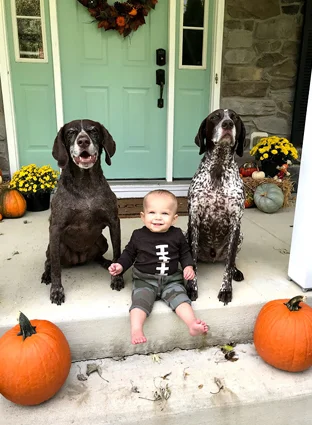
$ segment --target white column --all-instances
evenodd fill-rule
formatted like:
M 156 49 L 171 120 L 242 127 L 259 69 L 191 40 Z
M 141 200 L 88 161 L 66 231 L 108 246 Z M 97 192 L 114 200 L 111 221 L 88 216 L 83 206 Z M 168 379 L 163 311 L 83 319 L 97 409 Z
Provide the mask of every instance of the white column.
M 310 80 L 310 88 L 307 109 L 303 143 L 300 170 L 293 230 L 291 245 L 288 274 L 290 279 L 292 280 L 304 289 L 312 289 L 312 186 L 312 96 L 312 86 Z

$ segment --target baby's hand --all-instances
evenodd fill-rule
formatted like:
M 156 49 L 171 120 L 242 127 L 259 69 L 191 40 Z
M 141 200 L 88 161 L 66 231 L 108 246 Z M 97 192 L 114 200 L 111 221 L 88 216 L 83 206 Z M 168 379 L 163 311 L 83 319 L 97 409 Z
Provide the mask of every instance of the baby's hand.
M 118 274 L 122 273 L 123 269 L 122 265 L 118 263 L 112 263 L 109 267 L 108 269 L 109 273 L 113 276 L 120 275 Z
M 183 275 L 185 280 L 190 280 L 194 279 L 195 275 L 195 273 L 193 267 L 194 266 L 188 266 L 186 267 L 185 267 L 183 271 Z

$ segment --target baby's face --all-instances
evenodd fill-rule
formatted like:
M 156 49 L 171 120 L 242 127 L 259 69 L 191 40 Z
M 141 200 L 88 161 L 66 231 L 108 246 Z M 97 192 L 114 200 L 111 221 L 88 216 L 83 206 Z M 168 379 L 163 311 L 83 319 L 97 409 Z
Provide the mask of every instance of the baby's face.
M 145 225 L 150 231 L 155 232 L 166 232 L 175 222 L 178 216 L 176 212 L 177 207 L 175 202 L 169 195 L 164 195 L 152 194 L 147 197 L 145 202 L 144 211 L 145 212 L 141 212 L 141 217 Z

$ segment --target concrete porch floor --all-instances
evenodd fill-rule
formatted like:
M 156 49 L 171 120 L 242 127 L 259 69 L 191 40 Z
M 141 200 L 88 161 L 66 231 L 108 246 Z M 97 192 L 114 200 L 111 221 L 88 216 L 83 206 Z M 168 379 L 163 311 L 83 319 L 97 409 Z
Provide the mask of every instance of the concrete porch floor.
M 121 292 L 111 291 L 109 273 L 95 263 L 69 269 L 63 269 L 62 278 L 66 296 L 65 304 L 59 306 L 49 303 L 49 286 L 40 283 L 45 257 L 45 252 L 48 240 L 48 222 L 49 212 L 28 213 L 20 219 L 5 219 L 0 225 L 0 336 L 15 324 L 20 310 L 31 319 L 44 319 L 52 321 L 63 330 L 71 346 L 73 360 L 81 360 L 157 352 L 165 352 L 175 348 L 188 349 L 234 341 L 243 343 L 252 339 L 254 321 L 263 304 L 274 298 L 289 298 L 302 292 L 301 288 L 287 279 L 287 271 L 294 213 L 294 208 L 288 208 L 271 215 L 265 214 L 256 209 L 245 210 L 243 221 L 244 243 L 237 261 L 238 268 L 243 271 L 246 279 L 242 282 L 234 282 L 234 300 L 226 307 L 218 301 L 217 296 L 223 273 L 224 264 L 199 264 L 199 299 L 192 304 L 197 315 L 209 324 L 210 330 L 207 338 L 189 336 L 183 323 L 160 301 L 156 302 L 152 314 L 146 323 L 145 329 L 148 343 L 138 346 L 132 346 L 129 342 L 129 316 L 128 311 L 131 295 L 131 275 L 129 271 L 125 275 L 126 286 Z M 133 230 L 142 224 L 140 219 L 122 219 L 122 248 L 127 243 Z M 187 217 L 179 217 L 177 225 L 186 229 Z M 113 257 L 110 250 L 106 258 Z M 308 294 L 309 303 L 312 297 Z

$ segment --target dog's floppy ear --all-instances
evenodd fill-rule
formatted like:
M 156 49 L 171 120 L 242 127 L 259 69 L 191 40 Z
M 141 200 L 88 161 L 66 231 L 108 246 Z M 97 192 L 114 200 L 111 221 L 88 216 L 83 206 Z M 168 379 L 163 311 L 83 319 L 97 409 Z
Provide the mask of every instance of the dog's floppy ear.
M 198 130 L 198 132 L 195 138 L 195 143 L 200 149 L 199 153 L 200 155 L 204 153 L 206 149 L 205 141 L 206 137 L 206 122 L 207 118 L 205 118 L 202 122 Z
M 115 153 L 116 149 L 116 145 L 111 135 L 105 127 L 101 124 L 102 136 L 102 140 L 101 142 L 103 147 L 105 151 L 105 162 L 109 165 L 111 165 L 111 158 Z
M 57 160 L 58 166 L 61 168 L 65 168 L 68 163 L 69 158 L 68 155 L 64 142 L 64 125 L 59 131 L 54 141 L 52 152 L 53 157 Z
M 244 124 L 240 117 L 238 117 L 238 120 L 236 128 L 238 134 L 237 135 L 237 141 L 236 154 L 241 157 L 243 156 L 245 139 L 246 135 L 246 132 Z
M 199 128 L 198 132 L 195 138 L 195 142 L 200 148 L 199 155 L 203 154 L 206 150 L 208 150 L 212 149 L 213 145 L 212 141 L 211 143 L 212 138 L 214 125 L 209 118 L 211 116 L 208 116 L 201 124 Z M 206 145 L 205 142 L 205 138 L 206 140 Z

